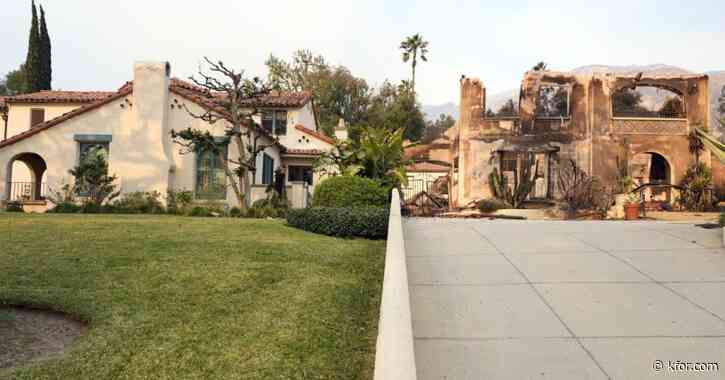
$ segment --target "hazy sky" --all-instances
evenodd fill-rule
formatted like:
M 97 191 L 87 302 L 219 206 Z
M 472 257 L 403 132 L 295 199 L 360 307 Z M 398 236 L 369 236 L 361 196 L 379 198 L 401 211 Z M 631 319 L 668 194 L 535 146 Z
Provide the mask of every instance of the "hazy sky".
M 181 1 L 137 0 L 110 1 L 88 0 L 44 0 L 53 46 L 54 89 L 115 89 L 132 77 L 132 63 L 141 60 L 170 60 L 173 75 L 184 78 L 193 73 L 203 55 L 220 59 L 253 75 L 266 75 L 264 60 L 272 53 L 287 58 L 295 49 L 306 48 L 322 54 L 333 63 L 343 64 L 375 86 L 387 78 L 396 81 L 409 77 L 409 65 L 402 63 L 398 46 L 404 36 L 419 32 L 430 42 L 429 62 L 419 64 L 417 84 L 421 101 L 426 105 L 458 100 L 458 78 L 463 74 L 482 78 L 490 93 L 518 87 L 522 73 L 540 60 L 548 62 L 550 68 L 564 70 L 587 64 L 608 64 L 617 65 L 666 63 L 697 71 L 725 69 L 725 8 L 721 0 L 599 1 L 594 6 L 585 1 L 419 1 L 323 1 L 311 0 Z M 4 0 L 0 10 L 0 74 L 15 68 L 25 59 L 30 21 L 30 0 Z

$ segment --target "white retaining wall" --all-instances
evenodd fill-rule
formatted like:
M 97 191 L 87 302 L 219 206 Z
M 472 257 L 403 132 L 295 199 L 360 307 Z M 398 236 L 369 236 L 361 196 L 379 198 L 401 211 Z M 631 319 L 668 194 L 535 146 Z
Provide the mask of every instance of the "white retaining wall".
M 416 380 L 416 371 L 408 283 L 405 251 L 400 206 L 400 197 L 397 190 L 393 190 L 390 211 L 385 264 L 384 277 L 376 351 L 374 380 Z

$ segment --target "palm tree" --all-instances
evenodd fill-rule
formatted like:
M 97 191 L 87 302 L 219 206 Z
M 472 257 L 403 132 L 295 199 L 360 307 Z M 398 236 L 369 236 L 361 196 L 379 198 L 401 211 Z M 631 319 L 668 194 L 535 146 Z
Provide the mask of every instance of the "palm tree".
M 533 67 L 532 68 L 533 71 L 544 71 L 547 69 L 547 65 L 544 61 L 540 61 Z
M 414 93 L 415 91 L 415 76 L 418 57 L 423 61 L 427 62 L 426 54 L 428 53 L 428 42 L 424 40 L 420 34 L 415 34 L 404 39 L 400 44 L 400 48 L 403 52 L 402 59 L 407 63 L 410 59 L 412 66 L 412 72 L 411 87 Z

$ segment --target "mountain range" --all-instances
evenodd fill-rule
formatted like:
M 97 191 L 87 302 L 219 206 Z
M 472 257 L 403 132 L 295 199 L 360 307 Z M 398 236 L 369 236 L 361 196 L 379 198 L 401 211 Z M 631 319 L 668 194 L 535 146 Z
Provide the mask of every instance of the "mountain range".
M 662 64 L 656 64 L 652 65 L 632 65 L 622 66 L 600 65 L 587 65 L 576 68 L 570 71 L 579 74 L 588 74 L 598 72 L 611 72 L 621 74 L 635 74 L 641 72 L 653 75 L 669 75 L 692 74 L 693 72 L 679 67 Z M 718 100 L 725 85 L 725 70 L 720 71 L 711 71 L 704 73 L 709 76 L 709 85 L 711 109 L 711 126 L 718 129 L 720 135 L 725 133 L 725 127 L 721 126 L 717 121 L 718 113 Z M 457 119 L 459 111 L 458 104 L 451 102 L 438 105 L 423 105 L 423 110 L 426 114 L 426 118 L 432 120 L 438 117 L 439 114 L 449 114 Z M 509 90 L 487 95 L 486 106 L 495 112 L 498 109 L 509 99 L 517 100 L 519 95 L 519 88 L 514 88 Z M 645 101 L 648 101 L 647 96 L 645 96 Z M 653 98 L 648 100 L 654 102 Z

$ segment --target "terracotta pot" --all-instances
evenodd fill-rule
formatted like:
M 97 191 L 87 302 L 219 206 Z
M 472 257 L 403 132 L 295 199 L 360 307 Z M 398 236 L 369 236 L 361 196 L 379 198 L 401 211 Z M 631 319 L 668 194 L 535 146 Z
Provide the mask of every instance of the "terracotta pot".
M 626 220 L 635 220 L 639 219 L 639 217 L 640 205 L 635 203 L 631 204 L 628 204 L 624 205 L 625 219 Z

